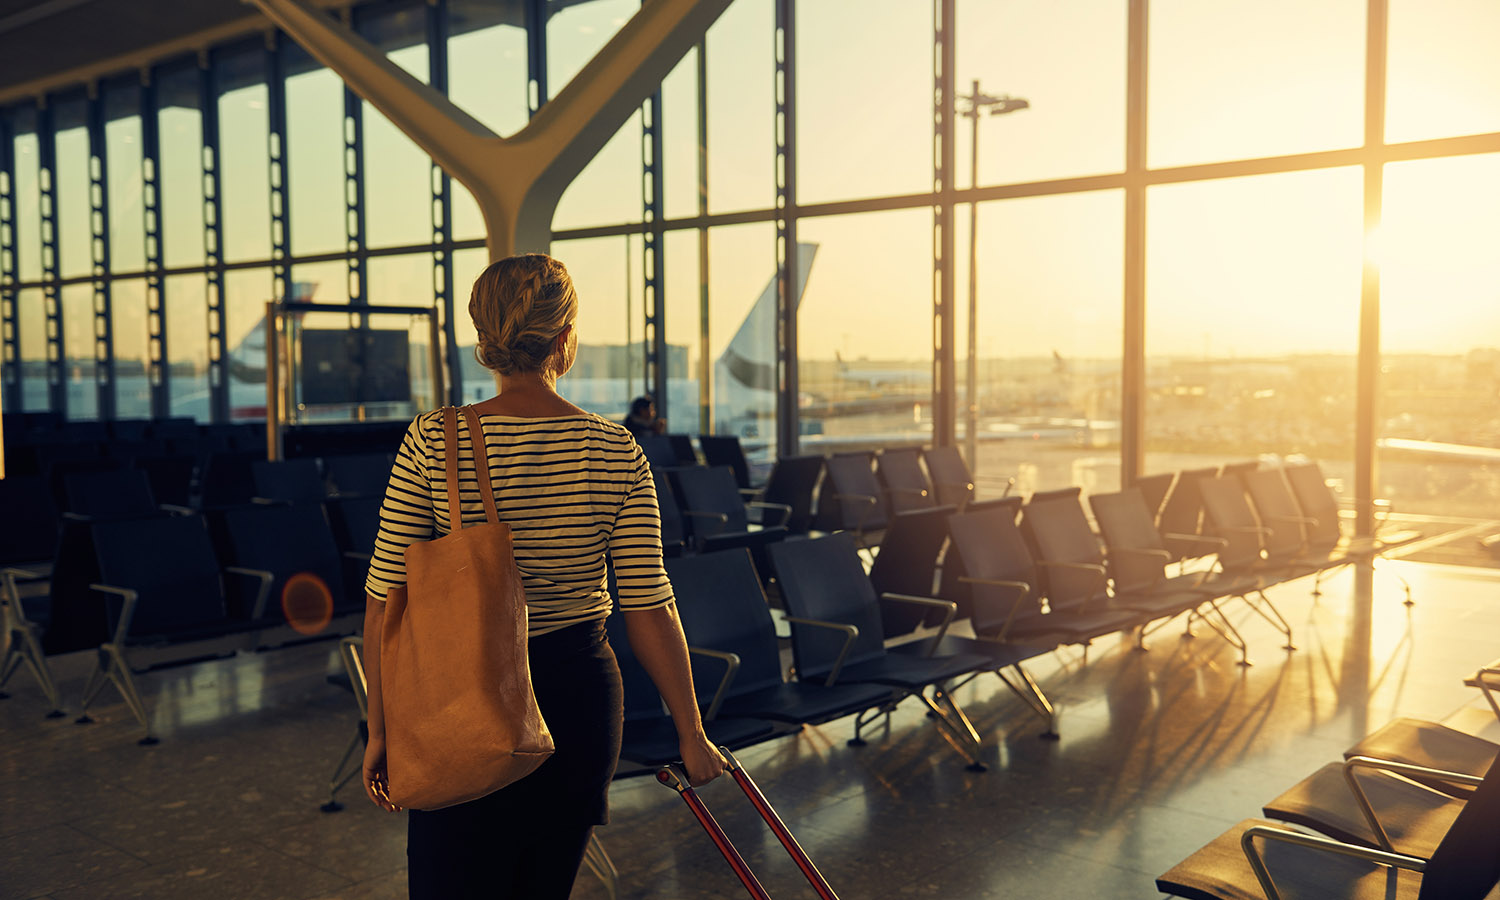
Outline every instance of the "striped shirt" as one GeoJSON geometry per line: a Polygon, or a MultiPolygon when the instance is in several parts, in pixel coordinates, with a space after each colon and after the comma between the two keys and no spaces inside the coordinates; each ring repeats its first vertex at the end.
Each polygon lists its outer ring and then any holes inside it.
{"type": "MultiPolygon", "coordinates": [[[[591,414],[542,419],[489,415],[479,416],[499,518],[511,526],[514,556],[523,581],[532,636],[609,615],[612,602],[606,586],[606,552],[613,564],[621,607],[644,610],[672,603],[673,594],[662,563],[659,513],[651,471],[638,445],[623,427],[591,414]]],[[[413,542],[429,540],[448,533],[449,503],[444,465],[446,447],[440,410],[418,415],[407,431],[393,468],[365,589],[376,598],[384,598],[389,588],[405,584],[404,550],[413,542]]],[[[458,415],[460,512],[463,525],[483,523],[485,516],[465,417],[458,415]]]]}

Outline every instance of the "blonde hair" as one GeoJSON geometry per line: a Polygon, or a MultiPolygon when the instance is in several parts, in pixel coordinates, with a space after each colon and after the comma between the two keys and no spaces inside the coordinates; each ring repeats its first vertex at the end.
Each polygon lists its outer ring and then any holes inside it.
{"type": "Polygon", "coordinates": [[[553,342],[576,317],[577,299],[572,280],[562,262],[544,254],[534,253],[509,257],[491,264],[477,278],[472,289],[469,310],[478,334],[475,356],[480,364],[502,375],[541,370],[552,356],[553,342]]]}

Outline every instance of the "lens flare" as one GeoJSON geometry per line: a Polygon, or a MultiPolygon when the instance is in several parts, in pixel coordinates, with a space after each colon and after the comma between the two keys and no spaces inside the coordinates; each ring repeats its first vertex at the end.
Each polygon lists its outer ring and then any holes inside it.
{"type": "Polygon", "coordinates": [[[284,585],[281,595],[281,606],[287,622],[298,634],[313,635],[325,629],[331,621],[333,610],[333,601],[331,593],[325,582],[317,575],[308,571],[291,576],[284,585]]]}

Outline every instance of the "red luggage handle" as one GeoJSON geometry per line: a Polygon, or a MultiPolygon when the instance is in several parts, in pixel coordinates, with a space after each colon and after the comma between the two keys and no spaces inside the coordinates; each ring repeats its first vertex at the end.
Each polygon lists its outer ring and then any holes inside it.
{"type": "MultiPolygon", "coordinates": [[[[727,770],[775,835],[822,900],[838,900],[837,896],[740,763],[726,747],[719,747],[720,752],[728,762],[727,770]]],[[[741,880],[751,896],[757,900],[771,899],[680,771],[671,766],[665,766],[657,773],[658,781],[677,790],[741,880]]]]}
{"type": "Polygon", "coordinates": [[[681,771],[674,766],[664,766],[656,773],[659,782],[677,791],[741,881],[749,894],[755,900],[772,900],[727,836],[690,785],[681,771]]]}

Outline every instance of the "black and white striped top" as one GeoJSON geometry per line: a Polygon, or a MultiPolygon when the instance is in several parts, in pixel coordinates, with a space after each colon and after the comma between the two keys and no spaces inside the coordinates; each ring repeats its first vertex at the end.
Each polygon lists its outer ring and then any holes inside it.
{"type": "MultiPolygon", "coordinates": [[[[639,446],[622,426],[589,414],[539,420],[484,414],[480,419],[499,518],[511,526],[514,554],[526,594],[531,636],[609,615],[612,603],[606,585],[606,551],[613,562],[621,607],[637,610],[665,606],[674,600],[662,563],[659,514],[652,475],[639,446]]],[[[445,439],[440,410],[419,415],[410,426],[399,450],[381,512],[381,521],[366,586],[368,593],[383,599],[389,588],[405,584],[404,550],[409,544],[447,534],[449,519],[444,463],[445,439]]],[[[460,450],[459,483],[461,521],[466,525],[482,523],[485,518],[465,417],[457,417],[460,450]]]]}

